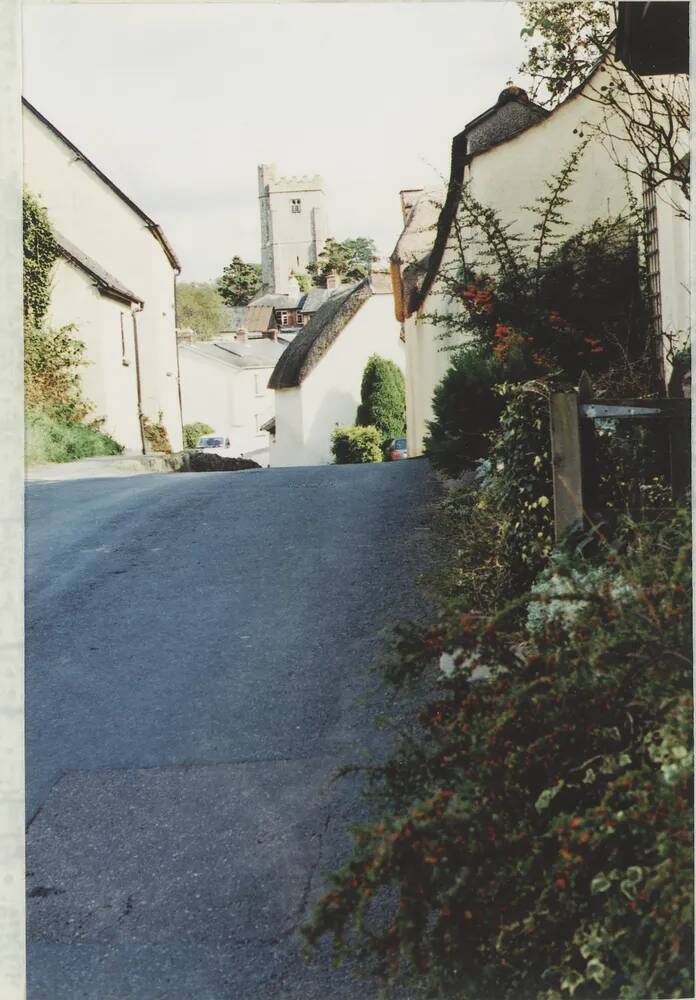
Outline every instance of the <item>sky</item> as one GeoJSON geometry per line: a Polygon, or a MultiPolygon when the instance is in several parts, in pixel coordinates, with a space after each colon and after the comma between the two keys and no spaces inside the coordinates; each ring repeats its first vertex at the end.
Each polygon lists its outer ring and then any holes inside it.
{"type": "Polygon", "coordinates": [[[458,2],[90,4],[25,6],[23,14],[23,94],[163,228],[183,264],[180,281],[214,281],[234,254],[260,261],[257,164],[275,161],[280,175],[322,174],[328,202],[329,233],[335,238],[372,237],[383,255],[390,254],[401,230],[400,189],[433,187],[448,176],[451,138],[492,103],[522,62],[521,19],[516,3],[493,0],[462,0],[458,2]]]}

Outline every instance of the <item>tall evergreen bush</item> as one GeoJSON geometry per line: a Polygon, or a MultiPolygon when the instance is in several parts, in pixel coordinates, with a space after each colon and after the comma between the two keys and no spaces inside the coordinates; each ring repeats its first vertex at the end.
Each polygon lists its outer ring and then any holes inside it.
{"type": "Polygon", "coordinates": [[[361,389],[361,402],[358,408],[356,422],[357,426],[375,426],[386,440],[403,436],[406,430],[405,399],[405,383],[403,374],[397,365],[392,361],[375,354],[369,358],[363,374],[361,389]]]}

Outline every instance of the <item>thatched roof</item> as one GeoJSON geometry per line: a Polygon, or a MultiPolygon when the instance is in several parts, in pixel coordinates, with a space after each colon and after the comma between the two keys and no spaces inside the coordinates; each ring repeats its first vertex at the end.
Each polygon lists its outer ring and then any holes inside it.
{"type": "Polygon", "coordinates": [[[312,317],[279,359],[268,383],[270,389],[294,388],[300,385],[325,354],[365,301],[378,291],[392,291],[374,287],[369,276],[358,284],[330,297],[312,317]]]}
{"type": "Polygon", "coordinates": [[[394,289],[396,318],[401,322],[414,311],[421,285],[428,271],[429,256],[433,246],[439,211],[445,198],[445,188],[434,188],[420,193],[414,201],[405,222],[404,228],[391,256],[392,274],[394,289]]]}

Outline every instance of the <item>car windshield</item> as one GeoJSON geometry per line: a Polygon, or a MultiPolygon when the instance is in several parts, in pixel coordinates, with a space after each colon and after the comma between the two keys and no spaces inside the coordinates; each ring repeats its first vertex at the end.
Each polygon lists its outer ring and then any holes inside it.
{"type": "Polygon", "coordinates": [[[395,439],[393,446],[393,450],[405,450],[407,443],[405,437],[400,439],[395,439]]]}
{"type": "Polygon", "coordinates": [[[202,437],[198,440],[197,447],[200,448],[223,447],[224,443],[224,439],[221,437],[202,437]]]}

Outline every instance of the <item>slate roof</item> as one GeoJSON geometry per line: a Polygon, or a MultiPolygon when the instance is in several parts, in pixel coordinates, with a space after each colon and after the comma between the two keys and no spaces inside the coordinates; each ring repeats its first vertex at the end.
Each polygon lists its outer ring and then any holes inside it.
{"type": "Polygon", "coordinates": [[[104,269],[95,261],[83,252],[74,244],[61,234],[54,230],[53,234],[60,251],[61,256],[78,267],[91,277],[100,293],[105,296],[110,297],[127,304],[144,304],[144,300],[132,292],[116,278],[104,269]]]}
{"type": "Polygon", "coordinates": [[[287,309],[289,310],[298,308],[304,295],[294,295],[274,293],[265,293],[255,298],[250,302],[250,306],[270,306],[277,309],[287,309]]]}
{"type": "Polygon", "coordinates": [[[178,273],[181,271],[181,265],[172,247],[160,226],[155,222],[76,146],[51,122],[34,107],[26,98],[22,97],[22,104],[75,154],[76,158],[82,162],[89,168],[137,215],[144,221],[147,228],[161,245],[174,270],[178,273]]]}
{"type": "Polygon", "coordinates": [[[336,290],[320,309],[316,312],[279,359],[268,383],[269,388],[277,389],[298,387],[318,363],[363,304],[374,294],[392,294],[390,275],[375,272],[357,284],[341,290],[336,290]]]}
{"type": "Polygon", "coordinates": [[[180,352],[188,352],[207,359],[239,370],[253,368],[269,368],[275,366],[287,345],[264,338],[245,343],[224,341],[196,342],[192,344],[182,344],[179,348],[180,352]]]}

